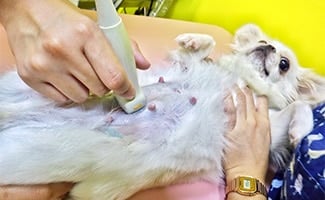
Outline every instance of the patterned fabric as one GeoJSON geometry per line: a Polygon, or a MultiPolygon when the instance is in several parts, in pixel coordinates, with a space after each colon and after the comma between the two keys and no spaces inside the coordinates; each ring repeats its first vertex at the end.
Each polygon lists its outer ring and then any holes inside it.
{"type": "Polygon", "coordinates": [[[294,157],[289,166],[285,171],[279,172],[277,173],[272,182],[269,192],[269,196],[268,200],[325,200],[325,104],[313,109],[314,119],[314,130],[306,136],[296,148],[294,157]]]}

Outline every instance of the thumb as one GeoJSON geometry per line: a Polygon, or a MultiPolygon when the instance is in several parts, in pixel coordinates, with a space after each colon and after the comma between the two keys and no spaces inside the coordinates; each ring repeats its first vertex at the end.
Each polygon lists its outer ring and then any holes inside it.
{"type": "Polygon", "coordinates": [[[148,69],[150,67],[150,63],[149,62],[143,55],[138,45],[135,41],[132,40],[132,47],[133,51],[136,64],[137,68],[142,69],[148,69]]]}

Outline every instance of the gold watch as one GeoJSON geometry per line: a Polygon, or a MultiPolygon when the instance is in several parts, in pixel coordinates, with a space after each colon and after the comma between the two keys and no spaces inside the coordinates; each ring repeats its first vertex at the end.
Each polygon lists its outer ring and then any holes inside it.
{"type": "Polygon", "coordinates": [[[231,192],[236,192],[242,195],[247,196],[254,196],[257,194],[261,194],[265,196],[267,199],[267,190],[264,184],[257,179],[252,177],[246,176],[240,176],[236,178],[226,187],[226,195],[231,192]]]}

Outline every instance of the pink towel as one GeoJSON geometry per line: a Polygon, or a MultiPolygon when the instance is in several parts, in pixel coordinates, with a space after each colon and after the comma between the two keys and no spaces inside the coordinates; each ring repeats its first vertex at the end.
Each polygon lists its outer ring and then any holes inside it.
{"type": "Polygon", "coordinates": [[[187,200],[224,200],[225,196],[225,190],[223,185],[219,185],[203,181],[187,184],[170,185],[172,186],[151,189],[140,192],[132,197],[130,200],[187,200]]]}

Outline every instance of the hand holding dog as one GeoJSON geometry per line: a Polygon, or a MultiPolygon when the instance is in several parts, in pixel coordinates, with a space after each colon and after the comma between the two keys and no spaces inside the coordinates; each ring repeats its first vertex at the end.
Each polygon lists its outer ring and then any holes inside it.
{"type": "MultiPolygon", "coordinates": [[[[80,9],[66,1],[49,0],[43,1],[32,0],[22,1],[0,0],[0,19],[4,26],[7,32],[10,45],[16,60],[18,72],[21,77],[27,84],[40,93],[57,101],[62,102],[69,100],[76,102],[82,102],[86,100],[90,92],[98,96],[102,96],[110,90],[114,90],[118,94],[127,98],[132,98],[135,92],[114,52],[101,31],[95,22],[81,13],[80,9]]],[[[150,64],[145,59],[137,48],[135,48],[135,57],[138,67],[144,69],[148,68],[150,64]]]]}
{"type": "MultiPolygon", "coordinates": [[[[226,106],[225,110],[229,118],[229,131],[226,136],[231,143],[225,150],[225,159],[224,164],[226,179],[227,184],[239,176],[251,176],[256,178],[265,184],[266,175],[268,168],[270,141],[270,127],[268,115],[268,103],[266,97],[258,97],[255,105],[252,93],[248,88],[241,89],[235,87],[235,93],[237,104],[237,108],[235,107],[233,99],[230,94],[226,99],[226,106]]],[[[229,193],[228,198],[229,199],[238,197],[236,193],[229,193]]],[[[255,197],[264,199],[263,195],[259,195],[255,197]]]]}

